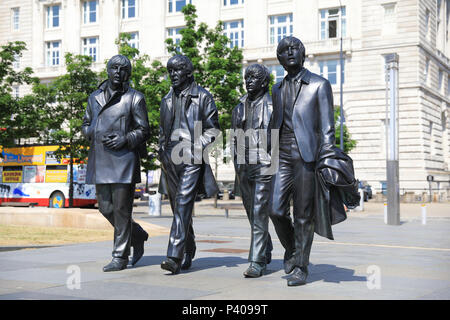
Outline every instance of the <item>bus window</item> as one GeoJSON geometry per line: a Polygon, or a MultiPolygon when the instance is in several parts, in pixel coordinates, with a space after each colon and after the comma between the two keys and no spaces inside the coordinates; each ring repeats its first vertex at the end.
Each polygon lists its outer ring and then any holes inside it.
{"type": "Polygon", "coordinates": [[[46,168],[45,178],[45,182],[62,183],[66,183],[67,181],[67,165],[47,165],[46,168]]]}
{"type": "Polygon", "coordinates": [[[22,166],[4,166],[3,169],[2,177],[3,183],[18,183],[22,182],[22,166]]]}
{"type": "Polygon", "coordinates": [[[43,183],[44,181],[44,174],[45,166],[24,166],[23,171],[23,182],[26,183],[43,183]]]}

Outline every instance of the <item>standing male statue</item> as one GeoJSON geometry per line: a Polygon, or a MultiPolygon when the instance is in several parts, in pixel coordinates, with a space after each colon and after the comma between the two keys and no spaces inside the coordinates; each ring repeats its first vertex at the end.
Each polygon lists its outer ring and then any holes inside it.
{"type": "Polygon", "coordinates": [[[244,276],[254,278],[262,276],[267,265],[271,260],[272,243],[268,229],[271,174],[267,172],[271,162],[268,150],[270,150],[268,128],[272,113],[272,100],[269,91],[270,74],[266,67],[254,63],[247,68],[244,75],[246,87],[248,93],[241,98],[241,102],[234,108],[232,115],[232,128],[234,132],[234,163],[236,175],[236,180],[242,199],[251,227],[251,240],[249,256],[250,267],[244,272],[244,276]]]}
{"type": "Polygon", "coordinates": [[[88,159],[86,183],[96,185],[96,194],[100,211],[114,228],[114,246],[112,254],[113,258],[111,262],[103,268],[103,272],[118,271],[126,268],[131,245],[134,249],[133,253],[132,266],[142,257],[144,250],[144,243],[148,238],[148,234],[132,218],[135,184],[141,181],[140,176],[140,158],[145,152],[145,142],[149,137],[149,125],[146,105],[143,94],[129,87],[128,81],[131,74],[131,63],[127,57],[120,55],[115,55],[107,63],[108,79],[101,84],[98,89],[89,96],[88,103],[82,126],[82,132],[90,142],[88,159]]]}
{"type": "Polygon", "coordinates": [[[284,262],[284,269],[287,274],[293,273],[287,279],[287,286],[298,286],[306,283],[310,252],[317,222],[315,209],[317,181],[315,171],[317,158],[322,148],[335,144],[335,134],[332,90],[329,81],[303,67],[305,59],[305,49],[301,41],[294,37],[286,37],[279,42],[277,49],[277,57],[280,63],[288,73],[284,79],[272,87],[273,109],[271,129],[280,129],[279,150],[279,171],[273,176],[272,185],[272,202],[270,215],[281,243],[285,249],[284,262]],[[290,204],[293,200],[293,223],[290,216],[290,204]]]}
{"type": "Polygon", "coordinates": [[[161,263],[161,268],[175,274],[179,273],[181,269],[186,269],[190,268],[196,249],[194,232],[192,224],[192,212],[197,194],[204,193],[208,196],[213,196],[219,191],[209,164],[204,162],[203,152],[220,130],[218,119],[218,112],[211,94],[194,81],[193,66],[188,57],[181,55],[175,55],[166,63],[172,87],[168,94],[162,99],[160,107],[160,123],[159,156],[162,167],[162,172],[159,187],[159,193],[168,195],[173,214],[173,222],[171,228],[167,253],[167,259],[161,263]]]}

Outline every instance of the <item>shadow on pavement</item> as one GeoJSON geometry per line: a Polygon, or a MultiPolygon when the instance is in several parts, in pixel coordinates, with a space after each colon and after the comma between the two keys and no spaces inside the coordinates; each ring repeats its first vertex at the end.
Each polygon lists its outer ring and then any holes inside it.
{"type": "MultiPolygon", "coordinates": [[[[359,281],[366,282],[367,278],[364,276],[354,276],[355,270],[345,268],[341,268],[334,265],[324,264],[319,264],[315,265],[310,263],[309,268],[309,275],[307,281],[309,283],[320,281],[336,283],[344,282],[348,282],[359,281]]],[[[290,276],[286,275],[281,278],[287,279],[290,276]]]]}
{"type": "Polygon", "coordinates": [[[185,273],[198,271],[201,270],[210,269],[224,266],[225,267],[240,267],[240,265],[248,263],[247,259],[243,259],[239,257],[228,256],[224,257],[209,257],[194,259],[191,268],[188,270],[184,270],[185,273]]]}
{"type": "Polygon", "coordinates": [[[166,256],[143,256],[136,264],[133,268],[138,268],[155,265],[159,265],[165,260],[166,256]]]}

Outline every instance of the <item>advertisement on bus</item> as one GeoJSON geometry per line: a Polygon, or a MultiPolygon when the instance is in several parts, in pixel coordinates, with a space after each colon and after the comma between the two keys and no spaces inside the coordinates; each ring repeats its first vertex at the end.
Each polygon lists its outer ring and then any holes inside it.
{"type": "MultiPolygon", "coordinates": [[[[39,206],[58,207],[67,207],[69,199],[69,186],[70,176],[68,159],[59,159],[54,155],[59,146],[27,146],[23,147],[0,149],[2,156],[0,159],[0,203],[5,202],[25,202],[39,206]]],[[[85,184],[86,174],[86,165],[74,165],[73,173],[74,183],[74,206],[82,207],[87,206],[92,206],[96,203],[95,190],[95,185],[85,184]]]]}

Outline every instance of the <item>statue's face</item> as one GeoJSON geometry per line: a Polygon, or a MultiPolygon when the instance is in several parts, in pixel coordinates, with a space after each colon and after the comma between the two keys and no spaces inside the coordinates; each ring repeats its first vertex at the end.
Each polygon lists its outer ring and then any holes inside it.
{"type": "Polygon", "coordinates": [[[249,94],[252,95],[256,94],[263,90],[265,86],[264,81],[264,77],[257,72],[251,71],[252,72],[248,72],[245,76],[245,79],[246,89],[249,94]]]}
{"type": "Polygon", "coordinates": [[[127,69],[125,67],[118,63],[114,63],[108,67],[107,70],[109,80],[114,84],[112,85],[119,85],[127,81],[129,76],[127,69]]]}
{"type": "Polygon", "coordinates": [[[281,64],[282,64],[284,68],[290,68],[295,67],[302,66],[303,63],[302,58],[302,54],[299,45],[294,43],[290,43],[290,44],[283,48],[281,52],[279,54],[279,60],[281,64]]]}
{"type": "Polygon", "coordinates": [[[191,76],[191,74],[186,67],[181,61],[179,61],[175,60],[168,64],[168,71],[171,82],[174,88],[181,88],[185,86],[189,80],[191,76]]]}

